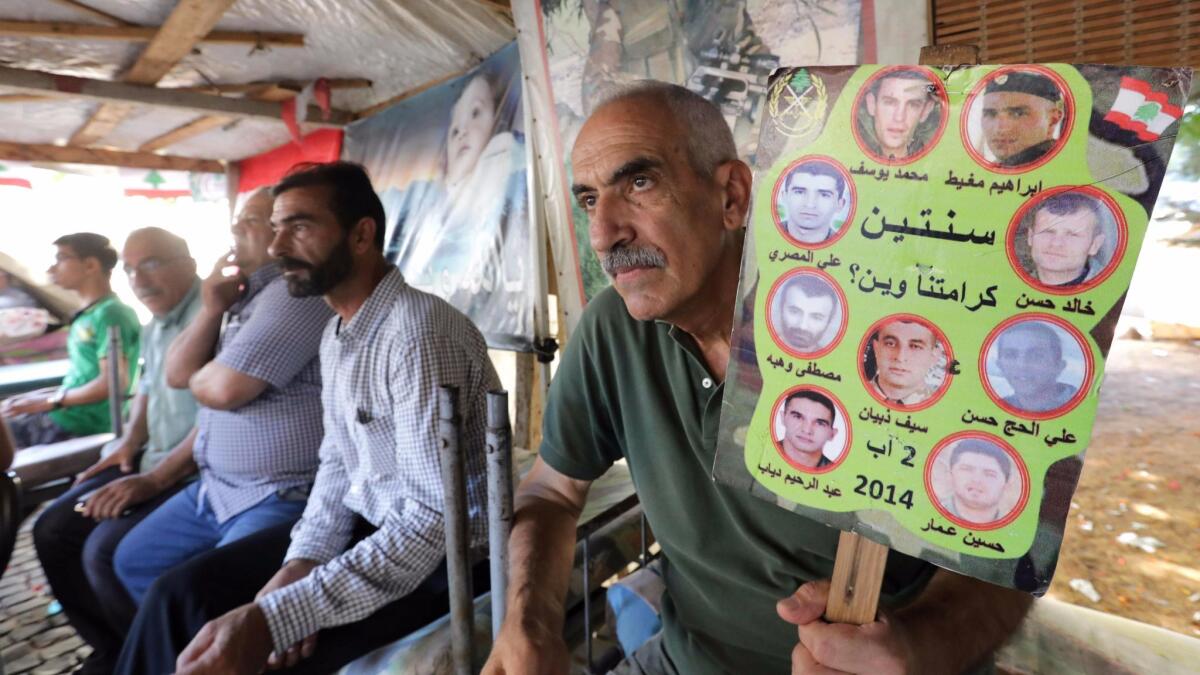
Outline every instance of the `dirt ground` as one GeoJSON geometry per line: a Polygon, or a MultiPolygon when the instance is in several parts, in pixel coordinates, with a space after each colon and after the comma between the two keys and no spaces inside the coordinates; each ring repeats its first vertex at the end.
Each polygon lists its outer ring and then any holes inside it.
{"type": "Polygon", "coordinates": [[[1200,421],[1200,343],[1122,339],[1113,343],[1102,388],[1095,429],[1067,524],[1058,570],[1049,592],[1050,597],[1194,636],[1200,635],[1200,421]],[[1070,586],[1073,579],[1089,581],[1101,598],[1095,603],[1070,586]]]}

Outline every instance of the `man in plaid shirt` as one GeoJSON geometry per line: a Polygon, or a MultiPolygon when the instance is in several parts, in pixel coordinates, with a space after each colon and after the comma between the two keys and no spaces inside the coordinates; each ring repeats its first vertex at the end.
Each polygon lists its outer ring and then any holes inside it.
{"type": "MultiPolygon", "coordinates": [[[[383,258],[384,211],[365,172],[359,165],[339,162],[301,167],[275,186],[272,252],[280,257],[293,296],[323,295],[336,314],[326,327],[321,346],[325,437],[320,450],[320,468],[304,515],[294,528],[276,527],[206,555],[163,575],[150,590],[123,651],[119,673],[257,673],[267,664],[289,667],[289,672],[325,673],[448,612],[441,485],[437,437],[437,393],[439,385],[457,385],[463,417],[462,442],[465,449],[471,548],[481,552],[486,545],[484,432],[486,391],[500,387],[481,335],[468,319],[441,299],[408,286],[397,269],[383,258]]],[[[476,566],[475,588],[487,587],[485,566],[476,566]]]]}

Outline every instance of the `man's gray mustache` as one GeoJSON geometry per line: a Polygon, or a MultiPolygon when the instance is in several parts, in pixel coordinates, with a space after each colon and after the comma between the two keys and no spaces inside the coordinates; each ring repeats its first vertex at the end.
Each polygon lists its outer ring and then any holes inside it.
{"type": "Polygon", "coordinates": [[[603,258],[601,262],[603,270],[611,277],[615,276],[618,270],[638,267],[661,268],[666,266],[665,257],[660,250],[653,247],[628,247],[622,246],[610,250],[603,258]]]}

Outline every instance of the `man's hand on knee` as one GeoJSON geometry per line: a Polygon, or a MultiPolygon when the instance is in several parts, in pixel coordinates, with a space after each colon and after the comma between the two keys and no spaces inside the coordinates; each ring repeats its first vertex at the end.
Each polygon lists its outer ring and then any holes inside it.
{"type": "Polygon", "coordinates": [[[266,664],[271,649],[272,639],[264,614],[257,605],[250,603],[237,608],[206,624],[179,656],[176,663],[176,675],[254,675],[260,672],[266,664]]]}
{"type": "Polygon", "coordinates": [[[876,621],[862,625],[827,623],[822,617],[826,608],[831,582],[824,580],[804,584],[792,595],[777,602],[777,612],[781,618],[797,626],[799,641],[792,653],[792,675],[841,672],[897,675],[908,672],[910,648],[904,634],[888,617],[883,615],[876,621]]]}

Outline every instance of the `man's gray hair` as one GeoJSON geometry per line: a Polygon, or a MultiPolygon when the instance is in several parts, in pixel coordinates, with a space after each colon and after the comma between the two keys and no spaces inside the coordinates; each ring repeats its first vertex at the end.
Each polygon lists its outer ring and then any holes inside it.
{"type": "Polygon", "coordinates": [[[687,132],[688,136],[687,148],[689,161],[698,174],[707,178],[712,176],[719,164],[739,158],[731,130],[717,106],[701,96],[682,86],[654,80],[642,80],[636,82],[618,85],[606,91],[593,108],[594,112],[609,103],[638,98],[649,98],[661,100],[667,109],[687,132]]]}

